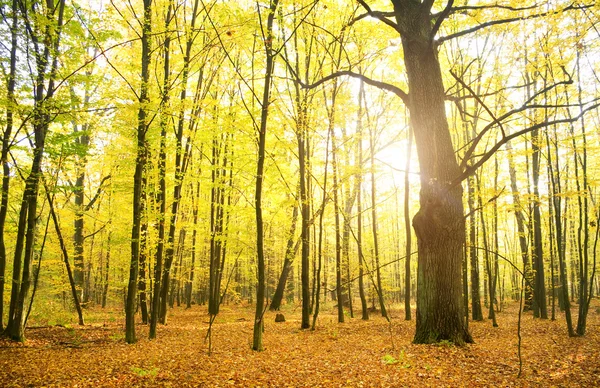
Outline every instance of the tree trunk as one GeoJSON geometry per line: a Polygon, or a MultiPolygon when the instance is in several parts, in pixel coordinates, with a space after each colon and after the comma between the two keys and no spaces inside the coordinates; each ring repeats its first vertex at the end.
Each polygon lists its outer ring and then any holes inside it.
{"type": "Polygon", "coordinates": [[[141,75],[142,80],[139,98],[137,137],[137,154],[136,158],[134,180],[132,228],[131,239],[131,260],[126,302],[126,342],[131,343],[136,342],[135,325],[135,315],[137,296],[137,286],[139,271],[140,238],[141,224],[141,197],[143,172],[146,164],[147,149],[146,144],[146,133],[148,128],[147,107],[149,100],[148,94],[149,82],[149,69],[151,57],[151,31],[152,0],[144,0],[144,15],[141,42],[142,46],[141,75]]]}
{"type": "Polygon", "coordinates": [[[299,116],[296,131],[298,149],[299,165],[300,209],[301,207],[301,275],[302,309],[301,329],[306,329],[310,327],[310,265],[309,261],[310,255],[310,231],[309,227],[310,215],[310,207],[307,186],[307,181],[309,178],[307,171],[307,161],[308,157],[306,144],[307,136],[306,116],[301,106],[299,106],[299,116]]]}
{"type": "Polygon", "coordinates": [[[51,119],[45,105],[53,99],[54,87],[54,81],[58,65],[58,54],[65,4],[64,0],[59,0],[58,4],[49,3],[49,6],[58,8],[57,20],[45,20],[46,26],[42,28],[44,36],[30,36],[29,38],[34,40],[41,39],[47,43],[42,53],[37,53],[35,57],[37,74],[35,74],[34,105],[32,118],[34,135],[32,168],[26,180],[19,215],[13,265],[13,280],[8,320],[6,331],[13,340],[24,341],[25,318],[24,314],[25,302],[31,282],[31,270],[35,238],[39,184],[42,171],[41,167],[45,145],[46,136],[51,119]],[[56,22],[56,27],[51,29],[47,26],[56,22]],[[48,66],[51,62],[51,67],[48,72],[48,66]]]}
{"type": "Polygon", "coordinates": [[[404,215],[405,231],[406,235],[405,240],[405,263],[404,296],[405,320],[411,320],[411,267],[412,245],[412,235],[410,223],[410,182],[409,177],[410,171],[413,136],[413,131],[409,124],[408,135],[408,139],[406,157],[406,164],[404,176],[404,215]]]}
{"type": "Polygon", "coordinates": [[[469,217],[469,259],[471,267],[471,303],[472,319],[475,321],[483,321],[483,316],[481,304],[480,289],[479,265],[477,249],[476,213],[475,204],[475,177],[468,177],[468,204],[470,216],[469,217]]]}
{"type": "Polygon", "coordinates": [[[358,150],[357,155],[357,165],[359,169],[357,176],[357,181],[356,185],[357,191],[357,245],[359,264],[359,275],[358,279],[359,287],[359,294],[361,302],[362,320],[369,320],[369,314],[364,284],[364,256],[362,248],[362,231],[363,227],[362,222],[362,188],[363,172],[362,168],[363,156],[363,152],[362,119],[362,109],[364,94],[364,83],[360,82],[359,99],[359,104],[357,128],[357,138],[358,136],[357,146],[358,150]]]}
{"type": "Polygon", "coordinates": [[[65,242],[61,232],[59,222],[56,214],[54,208],[53,198],[51,196],[47,186],[45,188],[47,200],[48,201],[51,215],[59,242],[60,247],[68,276],[72,295],[74,303],[78,316],[79,325],[83,326],[85,324],[80,301],[80,297],[70,264],[67,250],[65,242]]]}
{"type": "Polygon", "coordinates": [[[10,180],[10,166],[8,158],[10,147],[10,143],[13,127],[13,115],[16,102],[14,97],[17,56],[17,37],[18,19],[17,15],[18,9],[17,0],[13,0],[11,9],[12,13],[11,38],[10,61],[10,70],[8,76],[7,88],[6,119],[6,126],[2,138],[2,146],[0,160],[3,169],[2,180],[2,190],[0,194],[0,280],[0,333],[4,328],[3,320],[4,310],[4,295],[6,264],[6,251],[4,235],[6,219],[8,210],[8,196],[10,180]]]}
{"type": "Polygon", "coordinates": [[[277,286],[269,307],[270,311],[275,311],[279,310],[284,294],[285,288],[290,271],[297,249],[298,245],[294,243],[294,238],[299,211],[299,207],[295,203],[293,208],[291,225],[288,234],[288,238],[284,260],[281,272],[277,286]]]}
{"type": "Polygon", "coordinates": [[[253,333],[253,342],[252,349],[256,351],[263,351],[262,336],[264,325],[263,319],[265,299],[265,265],[264,242],[264,226],[262,208],[262,196],[264,176],[264,167],[266,148],[266,141],[267,123],[269,111],[271,84],[274,68],[274,60],[276,54],[273,49],[273,27],[279,0],[271,0],[268,12],[267,20],[266,33],[264,44],[266,56],[265,77],[264,82],[263,95],[261,103],[261,114],[258,141],[257,167],[255,191],[255,201],[257,244],[257,278],[256,303],[253,333]]]}
{"type": "Polygon", "coordinates": [[[533,279],[531,275],[531,269],[529,261],[529,251],[525,228],[525,219],[520,200],[516,177],[516,173],[513,158],[511,143],[509,141],[506,145],[508,158],[507,158],[509,166],[509,173],[511,184],[511,189],[513,200],[513,209],[517,225],[517,229],[522,261],[525,274],[528,280],[524,282],[525,285],[523,311],[529,311],[532,307],[533,294],[530,282],[533,279]]]}
{"type": "Polygon", "coordinates": [[[454,182],[461,172],[456,159],[445,111],[445,91],[436,49],[432,42],[432,24],[430,18],[431,4],[425,3],[394,0],[394,14],[400,30],[410,93],[409,106],[411,124],[414,130],[421,175],[420,208],[413,220],[418,245],[417,304],[415,343],[429,343],[447,340],[460,344],[473,341],[464,323],[461,276],[461,272],[465,235],[464,211],[462,200],[463,189],[460,183],[454,182]]]}
{"type": "Polygon", "coordinates": [[[375,179],[375,164],[374,160],[375,148],[375,138],[374,129],[370,128],[370,164],[371,186],[371,210],[372,220],[373,246],[376,276],[376,285],[379,303],[382,317],[388,319],[387,308],[386,310],[381,279],[379,247],[377,224],[376,182],[375,179]]]}

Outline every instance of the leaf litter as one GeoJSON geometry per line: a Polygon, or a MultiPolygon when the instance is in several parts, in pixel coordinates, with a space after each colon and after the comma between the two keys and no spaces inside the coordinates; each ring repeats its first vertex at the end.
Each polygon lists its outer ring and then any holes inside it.
{"type": "Polygon", "coordinates": [[[123,333],[124,323],[117,320],[84,326],[46,327],[26,330],[26,343],[16,343],[0,338],[0,387],[152,387],[400,387],[557,386],[590,387],[600,385],[600,315],[594,307],[590,309],[586,337],[568,338],[562,314],[557,314],[557,321],[535,319],[525,313],[522,318],[522,335],[523,373],[518,379],[519,363],[517,352],[517,304],[497,314],[500,327],[494,329],[489,320],[468,323],[476,343],[460,347],[447,343],[432,345],[415,345],[411,343],[414,332],[414,321],[403,321],[403,310],[392,310],[392,324],[373,313],[369,321],[347,318],[346,323],[338,324],[335,309],[321,313],[316,330],[300,330],[300,312],[291,308],[283,310],[287,322],[275,323],[275,313],[267,312],[265,316],[264,352],[252,352],[253,309],[247,306],[224,306],[212,329],[213,353],[209,357],[205,340],[208,322],[205,306],[194,306],[190,309],[176,308],[171,310],[167,325],[159,327],[157,339],[147,340],[148,327],[140,324],[136,327],[138,342],[131,345],[125,343],[123,333]]]}

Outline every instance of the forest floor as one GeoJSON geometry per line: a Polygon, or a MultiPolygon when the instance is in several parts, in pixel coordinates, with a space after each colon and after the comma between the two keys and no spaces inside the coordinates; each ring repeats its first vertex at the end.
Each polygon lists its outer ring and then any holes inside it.
{"type": "Polygon", "coordinates": [[[476,344],[457,347],[448,343],[435,345],[413,345],[414,321],[404,321],[402,310],[393,309],[391,324],[376,314],[368,321],[346,317],[346,323],[338,324],[333,307],[321,313],[316,331],[300,330],[300,308],[285,307],[286,323],[275,323],[275,313],[266,312],[264,339],[265,352],[251,351],[253,311],[249,306],[223,306],[213,326],[212,335],[212,355],[208,355],[206,337],[208,322],[205,306],[194,306],[190,309],[178,308],[171,310],[167,326],[159,326],[157,340],[147,340],[148,326],[137,325],[138,343],[131,345],[125,343],[123,333],[123,314],[118,311],[86,310],[90,323],[83,327],[72,325],[28,328],[26,343],[16,343],[0,338],[0,387],[67,386],[119,387],[140,386],[204,387],[356,387],[445,386],[449,387],[504,386],[600,386],[600,309],[596,300],[590,309],[586,337],[568,338],[563,314],[557,314],[557,321],[533,319],[530,313],[522,317],[522,375],[517,377],[519,369],[517,329],[518,305],[513,305],[498,314],[499,327],[493,328],[490,320],[469,323],[476,344]]]}

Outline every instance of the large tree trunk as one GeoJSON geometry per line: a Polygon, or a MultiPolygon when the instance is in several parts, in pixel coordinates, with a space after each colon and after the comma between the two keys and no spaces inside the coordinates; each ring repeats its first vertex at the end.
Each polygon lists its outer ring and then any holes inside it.
{"type": "Polygon", "coordinates": [[[417,303],[415,343],[429,343],[445,340],[460,344],[473,341],[464,323],[461,275],[465,233],[464,212],[462,198],[463,191],[460,183],[455,181],[461,173],[456,159],[445,111],[445,91],[436,50],[431,38],[432,26],[430,19],[431,4],[418,2],[394,0],[394,9],[401,36],[410,93],[409,103],[410,117],[414,131],[421,172],[420,208],[413,220],[418,246],[417,303]]]}

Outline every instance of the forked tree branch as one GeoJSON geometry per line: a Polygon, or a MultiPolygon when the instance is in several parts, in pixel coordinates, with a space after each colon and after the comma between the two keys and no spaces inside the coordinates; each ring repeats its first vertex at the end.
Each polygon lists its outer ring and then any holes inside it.
{"type": "Polygon", "coordinates": [[[527,109],[541,108],[550,107],[547,105],[541,105],[537,104],[533,105],[528,104],[537,97],[561,85],[569,85],[573,83],[572,79],[555,83],[537,92],[522,105],[518,108],[513,109],[496,118],[479,97],[460,80],[457,77],[452,71],[450,71],[451,75],[459,82],[468,89],[473,96],[484,108],[488,113],[492,117],[493,121],[484,127],[473,140],[468,150],[466,151],[461,164],[461,169],[465,169],[473,153],[485,134],[497,124],[500,126],[503,138],[507,137],[502,125],[502,121],[517,113],[521,112],[527,109]]]}
{"type": "Polygon", "coordinates": [[[367,84],[393,93],[397,96],[401,98],[406,105],[409,106],[409,95],[399,87],[384,82],[371,79],[364,75],[347,70],[335,72],[311,84],[304,84],[295,74],[296,81],[305,89],[313,89],[333,79],[343,76],[349,76],[361,80],[367,84]]]}
{"type": "MultiPolygon", "coordinates": [[[[535,4],[530,6],[522,7],[514,7],[505,5],[493,4],[487,4],[489,5],[473,6],[459,6],[451,8],[450,13],[452,14],[474,10],[500,9],[517,12],[531,10],[539,7],[539,4],[535,4]]],[[[433,18],[437,18],[441,13],[437,13],[432,15],[433,18]]]]}
{"type": "Polygon", "coordinates": [[[586,113],[599,107],[600,107],[600,103],[595,103],[582,110],[578,115],[568,118],[542,122],[523,129],[514,133],[504,137],[494,145],[491,149],[484,153],[479,160],[467,168],[452,182],[451,186],[453,186],[460,183],[471,175],[488,160],[505,144],[511,140],[533,131],[539,129],[554,125],[561,124],[572,123],[577,121],[583,117],[586,113]]]}
{"type": "Polygon", "coordinates": [[[359,21],[369,16],[374,18],[393,28],[396,32],[401,33],[398,25],[388,18],[395,16],[394,12],[389,12],[373,11],[367,3],[363,0],[357,0],[360,5],[366,10],[366,13],[358,16],[351,20],[348,24],[348,27],[359,21]]]}
{"type": "Polygon", "coordinates": [[[454,2],[454,0],[449,0],[445,8],[439,15],[436,19],[436,21],[432,29],[430,36],[430,45],[432,45],[434,41],[436,35],[444,20],[451,14],[452,10],[452,6],[454,2]]]}
{"type": "Polygon", "coordinates": [[[572,10],[582,10],[593,7],[595,3],[591,4],[581,5],[572,4],[559,10],[544,12],[536,14],[509,18],[489,21],[465,30],[442,37],[441,37],[435,41],[438,45],[446,41],[467,35],[482,29],[496,25],[506,24],[518,21],[534,19],[539,18],[572,10]]]}

